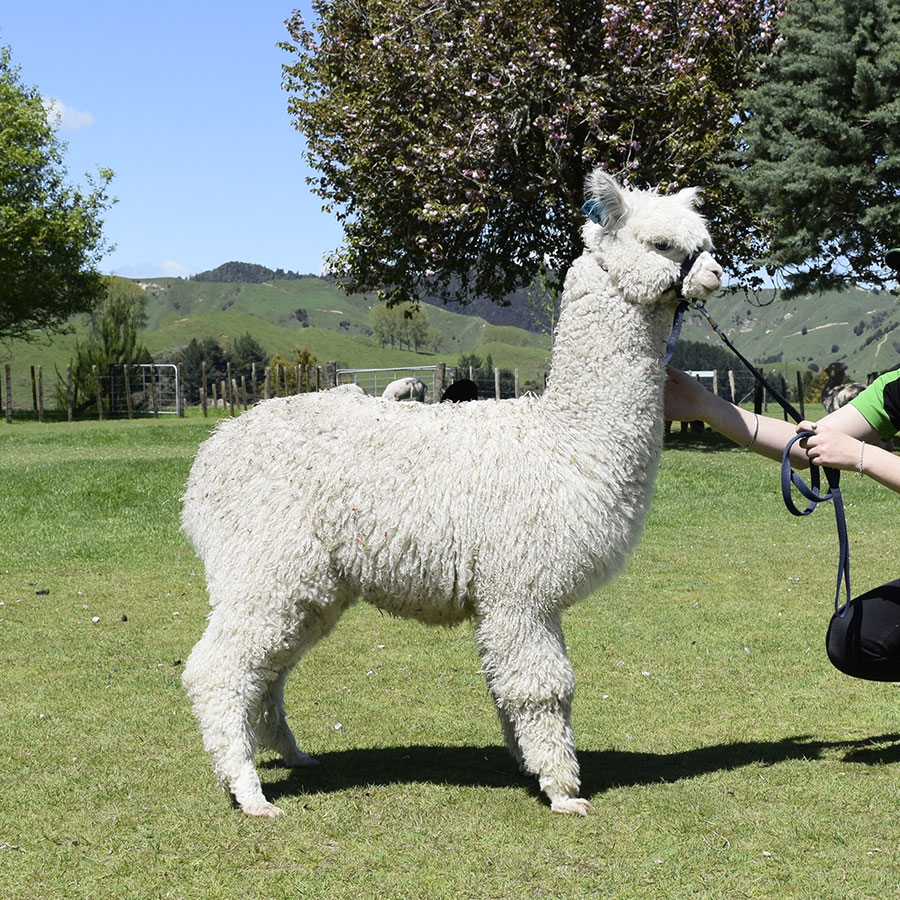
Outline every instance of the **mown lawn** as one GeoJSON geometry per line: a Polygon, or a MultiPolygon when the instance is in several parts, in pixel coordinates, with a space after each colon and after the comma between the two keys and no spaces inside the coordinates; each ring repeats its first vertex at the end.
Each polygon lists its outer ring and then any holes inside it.
{"type": "MultiPolygon", "coordinates": [[[[277,820],[255,821],[234,810],[215,782],[180,685],[182,663],[202,631],[207,605],[201,569],[178,528],[179,497],[194,450],[210,426],[198,420],[0,426],[0,897],[12,898],[430,898],[656,898],[726,900],[886,898],[900,895],[900,731],[896,685],[858,682],[832,670],[824,653],[824,634],[831,612],[837,547],[831,508],[799,521],[781,507],[776,466],[715,439],[676,434],[669,440],[645,537],[624,575],[566,616],[566,633],[578,679],[574,718],[585,788],[597,811],[586,819],[553,816],[531,782],[519,776],[503,748],[468,627],[435,631],[359,606],[300,664],[289,683],[287,705],[301,746],[322,760],[320,768],[292,773],[264,757],[260,763],[268,795],[288,813],[277,820]]],[[[898,496],[845,475],[855,593],[897,576],[898,496]]]]}

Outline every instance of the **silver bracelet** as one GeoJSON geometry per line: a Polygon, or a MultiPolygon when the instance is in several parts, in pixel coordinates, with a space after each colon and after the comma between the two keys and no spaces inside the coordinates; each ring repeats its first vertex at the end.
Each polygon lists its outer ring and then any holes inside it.
{"type": "Polygon", "coordinates": [[[748,450],[752,447],[756,440],[758,435],[759,427],[759,415],[755,413],[755,427],[754,432],[749,442],[743,449],[748,450]]]}
{"type": "Polygon", "coordinates": [[[863,470],[864,460],[864,450],[866,445],[864,440],[863,442],[862,440],[860,448],[858,471],[859,478],[862,479],[864,474],[863,470]]]}

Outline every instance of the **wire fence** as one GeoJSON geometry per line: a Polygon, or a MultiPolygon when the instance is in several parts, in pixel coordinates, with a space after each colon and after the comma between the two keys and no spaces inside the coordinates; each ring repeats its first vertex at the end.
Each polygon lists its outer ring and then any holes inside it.
{"type": "MultiPolygon", "coordinates": [[[[207,416],[211,407],[235,415],[262,399],[324,389],[340,384],[355,383],[371,396],[381,396],[388,385],[401,378],[416,378],[425,384],[425,402],[439,402],[448,386],[460,379],[469,379],[477,385],[479,399],[509,399],[530,392],[540,394],[546,385],[546,372],[531,373],[523,380],[518,369],[467,370],[441,363],[433,366],[382,368],[339,368],[336,363],[311,366],[253,366],[251,376],[233,376],[230,364],[224,377],[206,375],[205,366],[199,384],[190,389],[193,396],[186,400],[184,379],[179,366],[173,364],[117,365],[102,373],[94,366],[89,378],[76,379],[70,369],[46,379],[43,365],[18,368],[14,375],[10,364],[6,363],[0,385],[0,412],[8,422],[21,418],[77,420],[150,416],[184,416],[186,405],[199,406],[207,416]]],[[[742,370],[692,372],[718,395],[738,404],[753,403],[763,410],[775,399],[761,390],[750,372],[742,370]]],[[[765,373],[786,398],[803,403],[799,373],[796,385],[788,384],[783,374],[776,371],[765,373]]]]}

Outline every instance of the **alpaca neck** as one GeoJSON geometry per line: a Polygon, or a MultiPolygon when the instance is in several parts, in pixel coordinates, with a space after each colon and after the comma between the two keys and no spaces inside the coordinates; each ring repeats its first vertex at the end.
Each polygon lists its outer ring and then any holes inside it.
{"type": "Polygon", "coordinates": [[[595,427],[625,427],[630,421],[652,430],[662,421],[662,389],[664,373],[660,360],[671,325],[672,309],[666,305],[651,307],[627,302],[614,290],[608,289],[568,298],[560,316],[554,341],[549,382],[544,396],[549,405],[564,408],[569,415],[593,421],[595,427]]]}

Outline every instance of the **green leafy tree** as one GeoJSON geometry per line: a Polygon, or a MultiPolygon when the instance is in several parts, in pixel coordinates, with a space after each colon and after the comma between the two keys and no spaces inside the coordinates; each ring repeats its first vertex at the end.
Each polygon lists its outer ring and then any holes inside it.
{"type": "Polygon", "coordinates": [[[105,296],[106,285],[96,266],[109,249],[102,234],[103,213],[113,203],[106,191],[113,172],[101,168],[96,179],[87,175],[88,189],[69,186],[63,160],[65,144],[58,140],[38,89],[23,84],[8,47],[0,47],[0,287],[0,339],[33,339],[35,331],[58,332],[73,314],[91,311],[105,296]]]}
{"type": "Polygon", "coordinates": [[[419,307],[415,307],[404,310],[401,323],[401,341],[406,343],[407,349],[413,349],[417,352],[428,343],[429,335],[429,321],[425,312],[419,307]]]}
{"type": "MultiPolygon", "coordinates": [[[[135,365],[153,362],[151,355],[139,340],[139,330],[146,322],[145,308],[146,298],[142,290],[131,282],[120,278],[106,279],[106,297],[91,311],[89,334],[84,342],[76,341],[72,363],[73,407],[82,411],[97,400],[92,368],[96,366],[100,378],[101,398],[106,402],[110,392],[109,372],[112,365],[135,365]]],[[[67,385],[60,374],[57,386],[57,406],[63,410],[66,405],[67,385]]]]}
{"type": "Polygon", "coordinates": [[[288,23],[292,61],[283,68],[292,121],[305,138],[307,158],[318,174],[310,180],[328,210],[334,210],[344,227],[344,245],[331,259],[332,270],[349,290],[376,290],[389,303],[416,301],[422,296],[501,299],[546,272],[553,288],[581,247],[583,185],[587,171],[601,164],[631,180],[670,189],[704,183],[720,254],[734,263],[752,256],[745,236],[756,212],[742,204],[740,194],[713,177],[713,165],[735,146],[737,97],[771,45],[781,0],[681,0],[548,3],[544,0],[449,0],[439,3],[398,0],[312,0],[318,21],[313,31],[297,12],[288,23]]]}
{"type": "Polygon", "coordinates": [[[279,392],[287,394],[298,393],[314,389],[314,377],[307,367],[315,367],[318,362],[317,358],[307,347],[299,348],[295,347],[290,361],[278,352],[269,361],[270,370],[274,371],[276,366],[282,366],[281,378],[283,379],[279,386],[279,392]]]}
{"type": "Polygon", "coordinates": [[[197,402],[202,389],[203,366],[205,362],[208,391],[210,384],[221,382],[227,375],[227,360],[223,349],[215,338],[208,336],[200,340],[194,338],[176,357],[174,361],[181,366],[185,397],[192,403],[197,402]]]}
{"type": "Polygon", "coordinates": [[[484,367],[484,360],[475,353],[464,353],[459,355],[456,365],[459,378],[468,378],[471,369],[473,378],[477,379],[480,375],[484,367]]]}
{"type": "Polygon", "coordinates": [[[258,342],[248,332],[242,336],[236,338],[231,342],[228,353],[232,368],[232,377],[238,380],[243,376],[249,379],[252,373],[252,367],[255,362],[259,366],[264,366],[267,358],[267,354],[258,342]]]}
{"type": "Polygon", "coordinates": [[[370,316],[373,335],[384,348],[389,342],[393,350],[395,343],[399,341],[402,324],[402,310],[398,307],[388,307],[377,303],[371,310],[370,316]]]}
{"type": "Polygon", "coordinates": [[[724,173],[743,194],[751,207],[758,210],[763,224],[760,260],[782,275],[789,293],[844,287],[850,279],[881,285],[893,277],[883,265],[884,250],[900,244],[900,37],[900,6],[893,0],[792,0],[779,26],[783,41],[778,53],[767,61],[755,87],[744,97],[748,118],[741,130],[742,143],[735,167],[724,173]]]}

